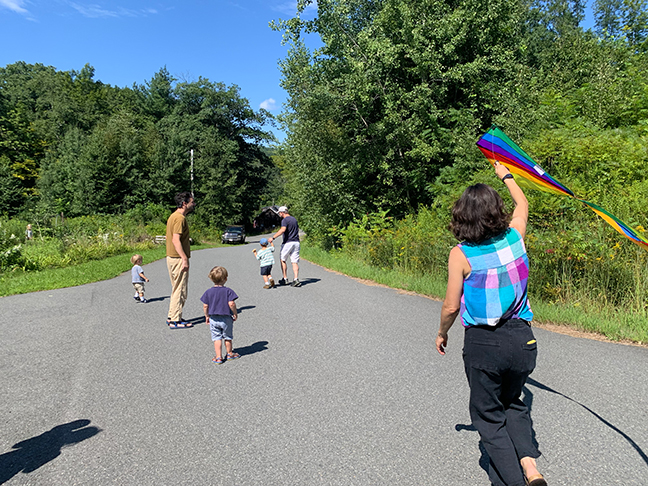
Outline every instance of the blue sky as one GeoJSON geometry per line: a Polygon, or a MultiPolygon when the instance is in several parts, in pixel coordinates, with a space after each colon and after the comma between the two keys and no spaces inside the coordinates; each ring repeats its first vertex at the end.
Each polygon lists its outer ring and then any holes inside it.
{"type": "MultiPolygon", "coordinates": [[[[0,67],[19,61],[49,65],[61,70],[79,70],[87,63],[95,67],[95,80],[122,87],[142,84],[165,66],[172,75],[180,80],[193,81],[202,76],[212,81],[239,85],[241,96],[248,99],[253,109],[265,108],[275,115],[280,113],[286,94],[279,85],[280,75],[277,62],[286,56],[287,46],[281,46],[282,33],[272,31],[268,25],[271,20],[292,18],[296,9],[296,0],[128,0],[0,0],[0,67]]],[[[593,25],[590,11],[585,26],[593,25]]],[[[280,130],[274,130],[279,139],[284,138],[280,130]]]]}
{"type": "MultiPolygon", "coordinates": [[[[279,60],[285,57],[288,47],[281,45],[282,34],[269,29],[269,21],[293,17],[296,9],[295,0],[159,0],[149,1],[97,0],[90,2],[82,0],[0,0],[0,67],[19,61],[49,65],[61,70],[79,70],[87,63],[95,68],[95,80],[121,87],[144,83],[165,65],[173,77],[191,82],[202,76],[212,81],[239,85],[241,96],[248,99],[252,108],[256,110],[262,106],[275,115],[280,113],[286,95],[280,86],[279,60]]],[[[278,138],[284,138],[282,133],[275,129],[278,138]]]]}

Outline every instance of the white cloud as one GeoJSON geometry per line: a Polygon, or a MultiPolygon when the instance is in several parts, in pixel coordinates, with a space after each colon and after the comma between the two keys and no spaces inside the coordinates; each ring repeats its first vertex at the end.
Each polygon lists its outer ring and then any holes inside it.
{"type": "Polygon", "coordinates": [[[25,0],[0,0],[0,7],[4,7],[17,13],[25,14],[30,13],[22,6],[25,4],[25,0]]]}
{"type": "MultiPolygon", "coordinates": [[[[281,13],[288,15],[292,17],[296,15],[297,9],[297,0],[285,0],[281,2],[271,6],[272,9],[281,13]]],[[[314,1],[304,9],[304,13],[307,14],[316,11],[318,2],[314,1]]]]}
{"type": "Polygon", "coordinates": [[[276,100],[272,98],[268,98],[270,99],[265,100],[260,104],[260,108],[270,111],[278,109],[277,108],[276,100]]]}
{"type": "Polygon", "coordinates": [[[83,5],[71,1],[67,1],[68,5],[76,10],[82,15],[89,18],[124,17],[134,17],[145,16],[149,14],[156,14],[159,12],[152,8],[141,9],[137,10],[120,7],[111,10],[103,7],[97,4],[83,5]]]}

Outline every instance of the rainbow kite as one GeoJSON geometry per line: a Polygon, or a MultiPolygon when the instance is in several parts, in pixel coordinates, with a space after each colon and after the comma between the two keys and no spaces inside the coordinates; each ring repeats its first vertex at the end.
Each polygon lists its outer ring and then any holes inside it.
{"type": "Polygon", "coordinates": [[[583,203],[591,209],[618,232],[639,246],[648,249],[648,240],[624,223],[608,212],[596,205],[576,197],[573,192],[548,174],[516,144],[510,139],[498,127],[494,126],[478,140],[477,145],[492,165],[497,161],[508,168],[510,172],[525,179],[530,186],[543,191],[571,197],[583,203]]]}

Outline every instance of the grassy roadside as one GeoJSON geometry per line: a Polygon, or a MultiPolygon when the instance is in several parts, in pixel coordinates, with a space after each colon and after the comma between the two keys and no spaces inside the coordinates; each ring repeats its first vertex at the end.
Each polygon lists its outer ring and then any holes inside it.
{"type": "MultiPolygon", "coordinates": [[[[125,254],[112,256],[101,260],[94,260],[70,267],[47,269],[39,271],[27,272],[18,271],[5,274],[0,279],[0,296],[4,296],[76,286],[113,278],[128,270],[132,267],[129,254],[125,254]]],[[[164,245],[148,250],[140,251],[146,264],[164,258],[166,250],[164,245]]],[[[192,246],[192,251],[219,246],[211,244],[204,244],[192,246]]]]}
{"type": "MultiPolygon", "coordinates": [[[[628,341],[639,344],[648,344],[648,316],[604,307],[588,308],[578,305],[568,305],[543,302],[533,298],[531,302],[535,317],[533,321],[543,324],[550,324],[567,327],[575,330],[596,333],[614,341],[628,341]]],[[[300,253],[304,258],[316,264],[349,276],[373,281],[391,287],[419,293],[433,298],[442,299],[445,294],[446,282],[446,274],[433,274],[414,276],[395,270],[385,270],[357,261],[342,253],[331,253],[303,242],[300,253]]]]}

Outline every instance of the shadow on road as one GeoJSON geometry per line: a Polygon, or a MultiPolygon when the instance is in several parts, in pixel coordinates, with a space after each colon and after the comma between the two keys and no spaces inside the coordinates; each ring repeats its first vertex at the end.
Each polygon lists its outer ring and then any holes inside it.
{"type": "Polygon", "coordinates": [[[259,341],[251,345],[243,347],[237,347],[236,350],[241,356],[255,354],[255,353],[267,350],[268,341],[259,341]]]}
{"type": "MultiPolygon", "coordinates": [[[[301,285],[302,287],[305,286],[319,282],[322,279],[314,278],[308,278],[304,279],[300,279],[301,285]]],[[[284,285],[279,285],[278,282],[275,288],[276,289],[280,289],[286,287],[292,287],[290,282],[284,285]]]]}
{"type": "Polygon", "coordinates": [[[237,307],[237,311],[240,313],[245,310],[253,309],[257,307],[253,305],[249,305],[247,306],[237,307]]]}
{"type": "Polygon", "coordinates": [[[643,461],[648,465],[648,457],[644,451],[636,444],[636,442],[625,433],[599,415],[588,407],[556,390],[549,387],[530,378],[527,381],[527,385],[531,385],[543,390],[559,395],[577,404],[586,410],[607,426],[619,434],[635,449],[643,461]]]}
{"type": "Polygon", "coordinates": [[[164,300],[169,298],[171,296],[163,296],[159,297],[156,297],[147,299],[147,302],[152,303],[150,302],[164,301],[164,300]]]}
{"type": "Polygon", "coordinates": [[[13,445],[14,450],[0,455],[0,484],[5,483],[20,472],[27,474],[32,472],[59,456],[63,447],[75,444],[92,437],[102,431],[99,427],[89,426],[91,420],[81,419],[57,426],[38,436],[30,438],[13,445]]]}

